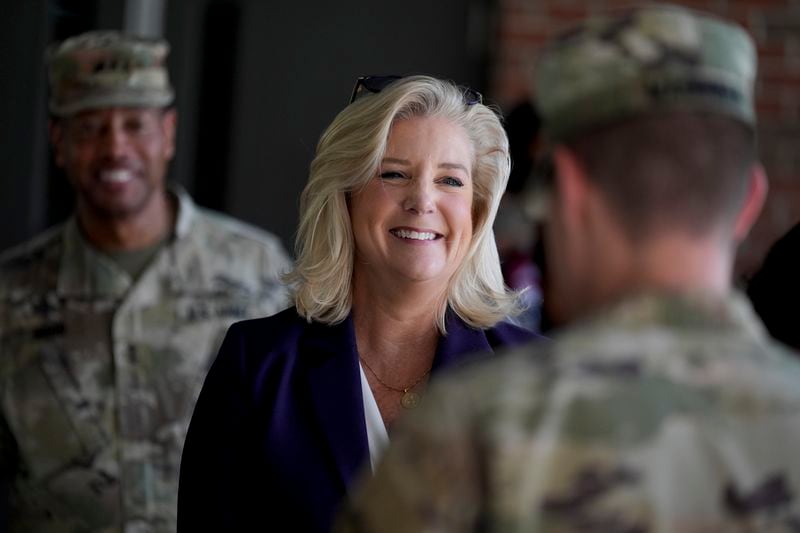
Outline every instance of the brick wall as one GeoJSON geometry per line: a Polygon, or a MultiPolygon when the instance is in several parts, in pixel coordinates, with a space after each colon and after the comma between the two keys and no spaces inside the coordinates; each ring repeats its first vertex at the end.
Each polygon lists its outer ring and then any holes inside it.
{"type": "MultiPolygon", "coordinates": [[[[764,212],[740,250],[737,266],[738,273],[747,277],[759,266],[765,253],[772,243],[800,219],[800,0],[680,0],[673,2],[713,13],[740,22],[751,34],[757,43],[759,55],[759,73],[757,87],[757,105],[759,117],[759,141],[760,155],[770,179],[770,190],[764,212]]],[[[506,110],[528,97],[528,82],[532,59],[545,41],[556,32],[595,12],[609,8],[633,5],[629,0],[499,0],[499,23],[496,40],[494,70],[490,79],[490,95],[506,110]]]]}

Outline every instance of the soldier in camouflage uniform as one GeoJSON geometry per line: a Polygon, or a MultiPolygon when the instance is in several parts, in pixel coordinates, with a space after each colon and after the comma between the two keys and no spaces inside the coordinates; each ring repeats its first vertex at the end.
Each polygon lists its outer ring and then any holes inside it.
{"type": "Polygon", "coordinates": [[[536,69],[536,89],[551,147],[550,199],[533,209],[547,220],[544,234],[550,281],[546,298],[554,319],[562,323],[551,344],[531,346],[461,371],[433,385],[422,409],[402,422],[374,478],[356,490],[342,519],[341,531],[664,532],[800,532],[800,366],[786,348],[771,340],[743,297],[731,290],[730,273],[736,242],[743,238],[761,207],[767,186],[763,172],[755,162],[753,94],[755,55],[752,42],[741,28],[699,13],[663,4],[593,19],[546,47],[536,69]]]}
{"type": "Polygon", "coordinates": [[[195,206],[183,190],[165,187],[164,176],[174,147],[175,110],[168,108],[174,96],[164,67],[167,43],[108,32],[95,32],[71,38],[50,51],[52,133],[57,163],[63,168],[77,192],[77,210],[71,220],[4,254],[0,260],[0,473],[9,516],[0,530],[34,532],[166,532],[175,530],[178,469],[186,428],[206,372],[229,325],[235,320],[271,314],[285,307],[286,295],[279,277],[290,263],[276,236],[195,206]]]}

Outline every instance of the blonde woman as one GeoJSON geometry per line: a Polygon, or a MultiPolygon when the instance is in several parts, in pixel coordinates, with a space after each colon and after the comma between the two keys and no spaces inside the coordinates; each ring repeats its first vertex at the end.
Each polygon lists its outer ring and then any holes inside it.
{"type": "Polygon", "coordinates": [[[508,141],[496,114],[481,103],[480,93],[432,77],[360,77],[350,102],[322,135],[301,200],[301,219],[297,239],[295,268],[288,278],[293,287],[295,307],[271,317],[232,325],[205,383],[190,426],[182,462],[179,501],[179,531],[236,531],[258,523],[273,524],[276,530],[329,531],[336,508],[357,471],[368,460],[374,465],[398,414],[415,407],[431,375],[465,360],[471,354],[530,340],[533,335],[502,320],[519,311],[518,296],[504,287],[491,226],[509,175],[508,141]]]}

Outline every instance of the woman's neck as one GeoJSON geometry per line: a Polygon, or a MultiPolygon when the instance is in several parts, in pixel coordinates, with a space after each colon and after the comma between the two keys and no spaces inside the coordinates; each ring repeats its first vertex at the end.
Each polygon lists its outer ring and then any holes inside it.
{"type": "Polygon", "coordinates": [[[422,359],[426,364],[432,361],[438,339],[438,330],[436,324],[437,313],[443,304],[445,291],[431,291],[430,288],[398,286],[389,287],[385,286],[377,287],[362,278],[355,277],[353,295],[353,317],[357,343],[360,355],[368,360],[369,364],[377,371],[379,367],[394,371],[401,366],[415,366],[411,360],[422,359]]]}
{"type": "Polygon", "coordinates": [[[384,422],[390,428],[405,406],[407,392],[414,396],[424,390],[434,359],[439,337],[436,321],[437,311],[442,304],[442,296],[437,296],[435,290],[419,291],[417,287],[371,286],[354,276],[354,283],[352,312],[358,355],[384,422]]]}

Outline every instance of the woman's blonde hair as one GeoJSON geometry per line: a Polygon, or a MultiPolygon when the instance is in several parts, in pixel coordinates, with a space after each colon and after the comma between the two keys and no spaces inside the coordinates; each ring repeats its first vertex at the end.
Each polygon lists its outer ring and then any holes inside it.
{"type": "Polygon", "coordinates": [[[400,79],[378,93],[359,99],[340,112],[321,137],[310,170],[309,180],[301,196],[300,219],[295,248],[297,259],[294,269],[285,278],[291,284],[297,312],[308,319],[331,324],[345,320],[352,307],[352,282],[355,246],[347,204],[348,194],[359,190],[375,177],[384,156],[391,127],[397,121],[414,117],[443,117],[462,127],[471,141],[475,156],[472,174],[474,184],[472,241],[462,263],[451,278],[446,299],[437,311],[437,326],[445,334],[445,318],[448,306],[462,319],[473,327],[486,328],[521,310],[519,296],[504,285],[492,225],[509,176],[510,164],[507,136],[496,113],[483,104],[465,105],[463,89],[453,83],[425,76],[413,76],[400,79]]]}

